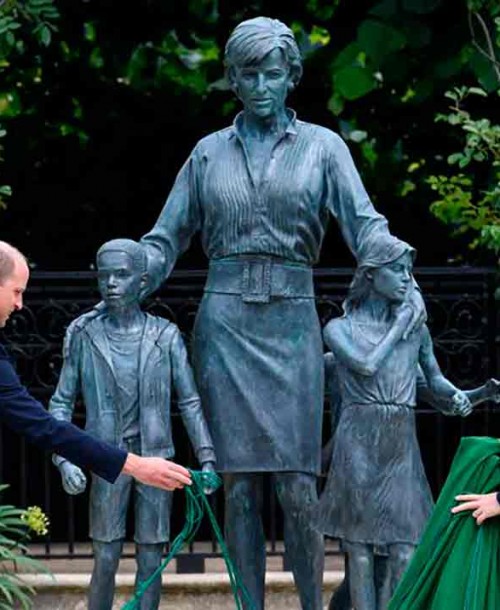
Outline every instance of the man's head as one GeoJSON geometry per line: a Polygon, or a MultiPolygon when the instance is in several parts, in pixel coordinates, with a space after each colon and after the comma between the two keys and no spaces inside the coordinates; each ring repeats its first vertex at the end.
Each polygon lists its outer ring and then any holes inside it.
{"type": "Polygon", "coordinates": [[[103,299],[108,307],[117,308],[123,308],[138,302],[140,293],[146,282],[146,268],[147,262],[144,250],[139,243],[129,239],[116,239],[107,242],[100,247],[97,254],[98,284],[103,299]]]}
{"type": "Polygon", "coordinates": [[[29,277],[29,268],[27,264],[26,259],[22,253],[14,247],[6,242],[0,241],[0,327],[4,327],[8,319],[13,312],[22,308],[23,304],[23,294],[26,288],[29,277]]]}

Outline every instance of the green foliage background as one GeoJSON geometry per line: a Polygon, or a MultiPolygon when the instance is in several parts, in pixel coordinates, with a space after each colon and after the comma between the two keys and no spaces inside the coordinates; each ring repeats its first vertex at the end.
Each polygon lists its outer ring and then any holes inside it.
{"type": "MultiPolygon", "coordinates": [[[[5,0],[0,7],[0,118],[5,134],[0,183],[11,186],[0,191],[8,207],[0,216],[3,237],[17,243],[41,268],[87,268],[102,240],[123,235],[138,237],[152,226],[175,175],[195,142],[203,135],[228,124],[238,108],[224,81],[222,66],[223,46],[231,29],[242,19],[262,14],[282,19],[295,30],[305,58],[305,78],[289,102],[301,118],[333,128],[346,139],[377,208],[388,216],[394,232],[418,247],[420,264],[442,264],[449,262],[491,263],[497,259],[489,238],[477,241],[482,229],[464,228],[461,217],[443,211],[436,199],[437,183],[431,179],[460,180],[447,159],[463,150],[463,132],[448,121],[435,121],[436,116],[454,112],[445,93],[456,87],[479,87],[487,95],[470,95],[467,110],[477,119],[487,118],[493,126],[498,115],[498,62],[500,43],[494,20],[500,17],[498,0],[291,0],[287,2],[200,0],[138,0],[130,4],[107,0],[5,0]],[[450,240],[450,230],[429,211],[434,201],[433,212],[459,236],[450,240]],[[494,46],[494,58],[486,56],[488,36],[494,46]],[[471,242],[483,246],[471,250],[471,242]]],[[[338,265],[353,262],[333,227],[324,248],[323,265],[338,265]]],[[[491,159],[479,170],[486,181],[473,187],[494,189],[491,159]]],[[[200,249],[196,246],[182,264],[201,265],[200,249]]],[[[490,206],[498,206],[498,194],[490,206]]]]}

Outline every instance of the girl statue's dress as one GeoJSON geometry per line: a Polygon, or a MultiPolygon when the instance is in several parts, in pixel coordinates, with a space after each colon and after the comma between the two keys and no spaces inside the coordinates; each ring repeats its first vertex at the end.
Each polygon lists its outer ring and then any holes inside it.
{"type": "MultiPolygon", "coordinates": [[[[428,328],[424,328],[411,334],[407,341],[399,341],[375,375],[368,377],[355,372],[340,361],[335,362],[342,401],[341,414],[336,432],[329,475],[320,503],[320,528],[329,536],[347,541],[379,545],[396,543],[417,544],[432,508],[432,498],[422,462],[415,429],[416,381],[420,346],[428,328]]],[[[351,318],[345,320],[351,340],[368,353],[387,333],[391,322],[362,325],[351,318]]]]}

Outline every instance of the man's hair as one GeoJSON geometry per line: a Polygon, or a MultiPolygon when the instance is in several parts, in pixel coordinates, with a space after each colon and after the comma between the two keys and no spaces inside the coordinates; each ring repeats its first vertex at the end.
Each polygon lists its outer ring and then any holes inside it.
{"type": "Polygon", "coordinates": [[[14,271],[16,259],[20,259],[27,263],[27,259],[17,248],[6,242],[0,240],[0,284],[2,284],[11,276],[14,271]]]}
{"type": "Polygon", "coordinates": [[[302,75],[302,58],[292,30],[279,20],[263,17],[258,17],[241,22],[233,31],[226,44],[224,61],[229,82],[233,85],[234,79],[234,68],[258,63],[273,50],[278,49],[282,51],[290,69],[294,86],[297,85],[302,75]]]}
{"type": "Polygon", "coordinates": [[[137,242],[133,240],[124,238],[114,239],[104,243],[99,249],[96,256],[97,264],[100,256],[105,252],[115,251],[116,252],[124,252],[129,256],[135,269],[142,272],[146,272],[147,268],[147,260],[144,248],[137,242]]]}

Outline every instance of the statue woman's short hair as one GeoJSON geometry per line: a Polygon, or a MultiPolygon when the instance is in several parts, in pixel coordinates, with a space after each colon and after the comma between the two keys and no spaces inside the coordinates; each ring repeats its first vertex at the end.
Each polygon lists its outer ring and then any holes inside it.
{"type": "Polygon", "coordinates": [[[144,248],[137,242],[133,240],[124,238],[120,238],[118,239],[114,239],[104,243],[98,250],[96,258],[98,260],[101,255],[105,252],[113,251],[126,253],[131,259],[134,269],[145,273],[147,269],[147,260],[144,248]]]}
{"type": "Polygon", "coordinates": [[[280,21],[266,17],[258,17],[241,22],[232,32],[225,47],[225,63],[228,80],[233,83],[233,68],[259,63],[267,54],[276,49],[281,49],[290,68],[294,85],[298,84],[302,75],[302,58],[295,38],[291,29],[280,21]]]}

